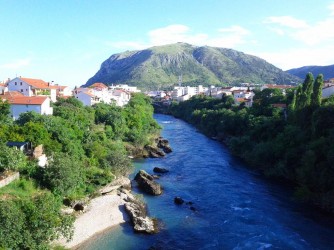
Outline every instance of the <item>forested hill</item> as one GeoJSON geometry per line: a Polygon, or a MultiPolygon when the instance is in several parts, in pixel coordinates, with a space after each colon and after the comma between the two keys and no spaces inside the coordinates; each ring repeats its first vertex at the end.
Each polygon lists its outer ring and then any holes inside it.
{"type": "Polygon", "coordinates": [[[286,71],[288,73],[296,76],[302,78],[309,72],[310,72],[314,75],[322,74],[324,75],[324,79],[334,78],[334,65],[330,65],[326,66],[306,66],[298,68],[291,69],[286,71]]]}
{"type": "Polygon", "coordinates": [[[178,83],[179,77],[182,76],[182,83],[185,85],[216,85],[233,84],[246,82],[262,84],[267,83],[288,84],[301,82],[301,79],[289,74],[260,58],[231,49],[211,47],[207,46],[199,47],[184,43],[177,43],[168,45],[154,47],[139,51],[129,51],[113,55],[103,62],[99,71],[91,78],[87,82],[84,86],[88,86],[96,82],[102,82],[106,84],[125,83],[139,87],[142,89],[156,89],[160,87],[165,87],[172,86],[178,83]]]}

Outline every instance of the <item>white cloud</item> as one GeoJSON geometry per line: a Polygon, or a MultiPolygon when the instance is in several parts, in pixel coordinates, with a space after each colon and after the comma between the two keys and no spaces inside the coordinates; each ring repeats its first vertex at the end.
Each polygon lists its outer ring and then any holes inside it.
{"type": "Polygon", "coordinates": [[[308,27],[307,23],[303,20],[297,19],[293,17],[289,16],[270,16],[272,17],[267,17],[264,21],[264,23],[271,24],[277,24],[281,26],[297,29],[304,28],[308,27]]]}
{"type": "Polygon", "coordinates": [[[196,34],[192,34],[190,29],[188,26],[177,24],[174,25],[170,25],[166,27],[156,29],[149,32],[148,31],[149,42],[151,46],[155,46],[174,43],[179,42],[185,42],[193,44],[200,44],[207,40],[209,35],[201,33],[196,34]]]}
{"type": "Polygon", "coordinates": [[[26,66],[30,65],[31,61],[31,59],[27,58],[25,59],[18,59],[14,61],[7,63],[2,64],[1,63],[0,68],[5,69],[19,69],[25,66],[26,66]]]}
{"type": "Polygon", "coordinates": [[[332,5],[328,5],[330,6],[328,7],[331,12],[331,15],[334,16],[334,3],[330,4],[332,5]]]}
{"type": "Polygon", "coordinates": [[[227,47],[232,48],[238,45],[246,42],[245,37],[249,35],[250,31],[240,26],[235,25],[230,27],[218,29],[218,33],[215,37],[211,37],[205,33],[194,33],[188,26],[179,24],[175,24],[164,27],[152,30],[147,33],[147,37],[148,41],[147,43],[124,41],[114,42],[106,42],[107,45],[119,49],[141,49],[149,47],[175,43],[178,42],[183,42],[201,46],[201,45],[205,45],[221,47],[227,47]]]}
{"type": "Polygon", "coordinates": [[[302,42],[308,45],[317,45],[326,42],[334,42],[334,32],[332,32],[334,25],[334,18],[327,18],[329,19],[319,22],[316,24],[305,29],[303,29],[293,34],[292,35],[293,38],[302,42]]]}
{"type": "Polygon", "coordinates": [[[326,47],[318,47],[314,49],[304,48],[296,48],[278,51],[277,52],[251,53],[258,56],[266,60],[276,66],[284,70],[288,70],[288,69],[300,67],[308,65],[328,65],[333,64],[334,52],[334,44],[326,47]]]}

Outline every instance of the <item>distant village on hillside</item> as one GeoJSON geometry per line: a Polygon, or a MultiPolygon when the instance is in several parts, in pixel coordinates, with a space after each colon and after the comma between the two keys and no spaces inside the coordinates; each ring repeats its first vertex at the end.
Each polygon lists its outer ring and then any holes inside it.
{"type": "MultiPolygon", "coordinates": [[[[79,100],[86,106],[91,106],[98,103],[114,104],[118,106],[123,106],[127,104],[131,97],[131,93],[142,92],[137,87],[129,86],[126,84],[121,84],[108,86],[102,83],[95,83],[86,88],[76,88],[72,89],[67,86],[63,86],[38,79],[18,77],[0,83],[0,99],[9,102],[11,109],[11,114],[14,120],[18,119],[19,115],[25,112],[34,111],[40,114],[49,115],[53,115],[53,109],[50,102],[55,102],[60,98],[68,98],[73,97],[79,100]]],[[[236,106],[242,104],[249,108],[253,105],[254,89],[262,90],[267,88],[272,89],[281,89],[284,95],[286,89],[296,87],[291,85],[278,85],[274,84],[254,85],[247,83],[242,83],[241,86],[221,87],[212,86],[206,87],[199,85],[195,87],[185,86],[175,86],[172,91],[150,91],[144,93],[153,99],[161,102],[165,105],[170,105],[173,101],[180,102],[185,101],[196,95],[205,95],[220,99],[224,96],[232,96],[236,106]]],[[[324,99],[334,94],[334,78],[325,81],[322,94],[324,99]]]]}

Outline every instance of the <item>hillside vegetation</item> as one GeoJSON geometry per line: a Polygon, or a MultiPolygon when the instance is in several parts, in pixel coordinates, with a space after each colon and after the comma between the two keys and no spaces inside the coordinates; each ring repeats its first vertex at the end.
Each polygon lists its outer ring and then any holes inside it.
{"type": "Polygon", "coordinates": [[[102,82],[106,84],[115,84],[119,83],[137,86],[143,89],[154,89],[170,87],[178,83],[180,75],[184,85],[221,85],[236,84],[247,82],[261,84],[267,83],[292,84],[302,81],[299,78],[284,72],[271,64],[260,58],[230,49],[210,47],[209,46],[199,47],[184,43],[178,43],[167,45],[154,47],[139,51],[128,51],[123,53],[115,54],[102,63],[100,70],[91,78],[87,82],[85,86],[88,86],[96,82],[102,82]]]}
{"type": "Polygon", "coordinates": [[[209,136],[223,140],[234,154],[240,157],[253,167],[261,170],[269,177],[287,180],[295,184],[296,189],[295,194],[300,199],[315,204],[325,210],[334,213],[334,149],[333,145],[334,137],[334,97],[325,100],[321,100],[321,91],[323,83],[323,78],[321,74],[314,80],[312,74],[308,74],[303,84],[283,95],[279,89],[267,89],[257,92],[254,98],[254,105],[250,108],[232,106],[230,98],[216,99],[209,97],[199,96],[172,106],[171,110],[173,115],[181,118],[192,124],[209,136]],[[276,103],[287,104],[287,111],[274,107],[276,103]]]}
{"type": "Polygon", "coordinates": [[[20,172],[20,180],[13,182],[0,190],[0,249],[49,249],[49,243],[60,236],[71,237],[74,217],[59,212],[64,199],[71,202],[89,196],[96,196],[96,190],[102,186],[111,182],[116,176],[126,174],[131,170],[132,164],[128,156],[127,147],[136,148],[141,148],[150,143],[150,139],[159,132],[159,126],[152,117],[153,111],[150,100],[142,94],[134,94],[128,104],[123,108],[112,105],[98,104],[92,107],[84,107],[81,102],[74,98],[62,99],[54,104],[54,116],[46,116],[31,112],[21,114],[18,120],[13,122],[9,114],[9,104],[0,100],[0,172],[20,172]],[[20,151],[5,145],[6,141],[28,141],[35,145],[43,144],[49,163],[45,168],[38,167],[36,162],[30,159],[20,151]]]}

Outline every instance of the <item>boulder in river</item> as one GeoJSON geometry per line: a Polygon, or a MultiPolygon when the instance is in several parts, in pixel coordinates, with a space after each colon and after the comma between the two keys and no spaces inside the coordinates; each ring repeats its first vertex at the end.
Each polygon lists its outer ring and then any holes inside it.
{"type": "Polygon", "coordinates": [[[165,168],[155,167],[154,167],[153,171],[156,173],[165,173],[169,172],[169,170],[165,168]]]}
{"type": "Polygon", "coordinates": [[[136,198],[127,190],[122,189],[124,190],[120,190],[121,196],[123,196],[123,200],[125,201],[125,210],[128,214],[133,224],[134,229],[136,232],[152,234],[157,232],[158,230],[154,219],[151,218],[146,215],[146,205],[141,201],[136,198]]]}
{"type": "Polygon", "coordinates": [[[165,153],[160,149],[156,147],[154,147],[150,145],[146,145],[145,147],[145,151],[146,150],[149,157],[154,158],[160,158],[165,156],[165,153]]]}
{"type": "Polygon", "coordinates": [[[161,185],[154,181],[154,177],[149,174],[143,170],[140,170],[137,174],[134,179],[137,181],[138,185],[138,187],[144,191],[145,192],[152,195],[158,195],[162,194],[162,190],[161,185]]]}
{"type": "Polygon", "coordinates": [[[170,147],[169,142],[168,140],[161,137],[159,137],[156,139],[157,145],[157,147],[162,149],[165,153],[170,153],[172,152],[172,148],[170,147]]]}
{"type": "Polygon", "coordinates": [[[180,197],[175,197],[174,199],[174,203],[178,205],[182,205],[184,202],[184,200],[180,197]]]}

